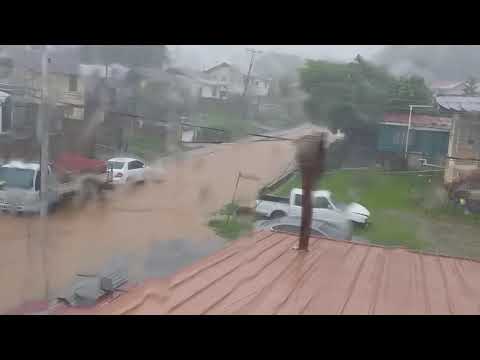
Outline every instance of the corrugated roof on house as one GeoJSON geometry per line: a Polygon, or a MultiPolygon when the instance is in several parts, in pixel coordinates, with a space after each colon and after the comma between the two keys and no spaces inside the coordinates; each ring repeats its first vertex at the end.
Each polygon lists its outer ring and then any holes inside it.
{"type": "Polygon", "coordinates": [[[291,248],[299,242],[297,236],[267,231],[255,232],[252,238],[237,242],[232,245],[165,280],[151,280],[110,302],[105,302],[90,310],[68,309],[60,312],[64,314],[478,314],[480,297],[480,263],[472,260],[423,254],[397,248],[388,248],[344,241],[332,240],[311,236],[309,252],[299,252],[291,248]]]}
{"type": "Polygon", "coordinates": [[[449,111],[460,112],[480,112],[480,97],[464,96],[437,96],[436,101],[439,106],[445,110],[449,111]]]}
{"type": "MultiPolygon", "coordinates": [[[[451,119],[446,117],[440,117],[418,114],[412,114],[411,123],[413,127],[422,128],[430,128],[435,129],[450,130],[452,125],[451,119]]],[[[399,124],[403,125],[408,126],[409,117],[409,113],[389,113],[384,116],[384,123],[388,123],[399,124]]]]}
{"type": "Polygon", "coordinates": [[[434,90],[453,89],[462,85],[463,83],[464,85],[464,81],[434,81],[430,84],[430,88],[434,90]]]}

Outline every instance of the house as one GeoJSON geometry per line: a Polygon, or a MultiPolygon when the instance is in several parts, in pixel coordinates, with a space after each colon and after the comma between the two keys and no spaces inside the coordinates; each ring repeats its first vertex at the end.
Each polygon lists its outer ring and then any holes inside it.
{"type": "Polygon", "coordinates": [[[181,88],[188,92],[189,96],[196,101],[200,99],[204,99],[223,100],[227,99],[228,84],[224,81],[210,77],[207,73],[186,68],[172,67],[166,70],[167,72],[175,76],[181,88]]]}
{"type": "MultiPolygon", "coordinates": [[[[234,95],[242,95],[245,89],[245,83],[248,75],[240,71],[237,67],[226,62],[222,63],[217,65],[204,71],[204,73],[208,75],[211,80],[218,81],[224,89],[226,91],[225,96],[234,95]]],[[[247,95],[254,97],[264,97],[268,95],[271,83],[271,79],[264,78],[255,74],[250,74],[250,78],[248,86],[247,95]]]]}
{"type": "Polygon", "coordinates": [[[452,127],[448,152],[448,160],[445,173],[445,182],[450,183],[461,177],[465,176],[475,170],[479,169],[480,160],[480,97],[454,96],[436,96],[436,102],[440,111],[445,114],[452,117],[452,127]]]}
{"type": "MultiPolygon", "coordinates": [[[[38,113],[42,97],[42,86],[41,53],[34,51],[29,51],[19,47],[8,50],[7,56],[12,59],[13,68],[8,77],[0,80],[0,90],[3,94],[1,103],[2,107],[2,122],[0,130],[0,137],[14,139],[27,139],[34,140],[37,133],[38,113]]],[[[75,59],[60,52],[52,54],[48,66],[48,96],[52,105],[49,112],[50,128],[51,135],[63,143],[59,145],[58,141],[51,141],[51,150],[54,154],[56,149],[70,144],[71,140],[58,135],[71,126],[75,128],[84,120],[85,91],[83,81],[79,75],[78,64],[75,59]]]]}
{"type": "MultiPolygon", "coordinates": [[[[449,139],[452,122],[448,117],[440,117],[413,113],[411,117],[411,125],[408,138],[408,154],[415,158],[413,155],[417,153],[417,159],[422,158],[427,159],[429,163],[440,165],[444,163],[444,159],[448,152],[449,139]]],[[[409,118],[409,113],[386,113],[380,125],[377,140],[377,148],[383,161],[395,156],[401,157],[405,154],[406,146],[406,141],[409,118]]]]}
{"type": "MultiPolygon", "coordinates": [[[[429,86],[435,96],[460,96],[464,95],[465,81],[433,81],[429,86]]],[[[480,83],[477,86],[477,91],[480,92],[480,83]]]]}

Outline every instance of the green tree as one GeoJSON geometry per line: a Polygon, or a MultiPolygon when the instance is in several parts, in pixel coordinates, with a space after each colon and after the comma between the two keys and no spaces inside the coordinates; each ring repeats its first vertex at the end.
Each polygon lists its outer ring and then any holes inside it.
{"type": "Polygon", "coordinates": [[[304,67],[300,69],[300,79],[302,88],[309,96],[305,103],[305,109],[312,121],[325,124],[334,131],[340,130],[350,137],[374,132],[377,124],[381,121],[386,111],[408,110],[408,105],[414,103],[427,104],[431,103],[432,97],[422,78],[414,76],[397,79],[383,67],[365,61],[361,56],[357,56],[352,63],[336,63],[325,61],[307,61],[304,67]]]}
{"type": "Polygon", "coordinates": [[[478,96],[477,86],[478,82],[476,78],[472,76],[470,76],[464,84],[464,89],[463,91],[465,96],[478,96]]]}
{"type": "Polygon", "coordinates": [[[383,69],[372,65],[363,60],[359,55],[354,62],[347,64],[336,63],[325,61],[308,61],[300,71],[300,79],[303,90],[310,95],[305,104],[306,111],[314,122],[324,123],[334,131],[341,130],[346,133],[352,133],[375,123],[379,121],[387,104],[389,90],[394,82],[394,78],[383,69]]]}

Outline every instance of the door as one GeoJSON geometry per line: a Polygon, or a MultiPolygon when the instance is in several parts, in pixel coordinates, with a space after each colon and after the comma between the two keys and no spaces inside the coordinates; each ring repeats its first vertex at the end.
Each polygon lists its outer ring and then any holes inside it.
{"type": "Polygon", "coordinates": [[[127,172],[128,170],[128,180],[134,182],[143,181],[144,165],[142,162],[135,160],[129,162],[127,172]]]}
{"type": "MultiPolygon", "coordinates": [[[[338,220],[339,214],[335,210],[329,200],[325,197],[318,196],[313,198],[312,204],[313,208],[313,218],[317,220],[332,221],[338,220]]],[[[289,216],[300,217],[302,214],[302,202],[303,194],[295,194],[294,197],[292,206],[290,208],[289,216]]]]}
{"type": "Polygon", "coordinates": [[[321,220],[335,222],[333,221],[338,220],[339,214],[335,210],[329,199],[323,196],[316,196],[313,201],[313,218],[317,220],[321,220]]]}

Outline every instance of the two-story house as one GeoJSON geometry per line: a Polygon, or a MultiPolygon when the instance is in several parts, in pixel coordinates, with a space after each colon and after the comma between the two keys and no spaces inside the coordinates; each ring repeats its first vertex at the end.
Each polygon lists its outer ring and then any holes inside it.
{"type": "MultiPolygon", "coordinates": [[[[216,84],[209,84],[202,87],[201,96],[205,96],[205,94],[212,94],[211,97],[220,99],[223,98],[227,98],[231,95],[240,95],[244,93],[246,83],[248,76],[235,66],[225,62],[224,62],[204,71],[212,81],[217,82],[216,84]]],[[[248,87],[247,90],[247,95],[254,97],[263,97],[268,95],[271,83],[271,79],[267,79],[254,74],[250,74],[248,87]]]]}
{"type": "MultiPolygon", "coordinates": [[[[8,77],[0,79],[0,90],[3,95],[0,99],[0,105],[2,109],[2,123],[0,127],[0,137],[14,139],[27,139],[34,140],[38,129],[38,113],[42,98],[41,52],[18,48],[10,49],[5,55],[12,60],[13,67],[8,77]]],[[[61,52],[52,52],[49,59],[47,85],[50,108],[48,115],[50,122],[50,134],[56,134],[62,145],[57,141],[52,142],[52,148],[57,146],[61,148],[71,143],[66,133],[73,137],[78,136],[78,128],[84,125],[84,85],[79,73],[78,60],[61,52]]]]}

